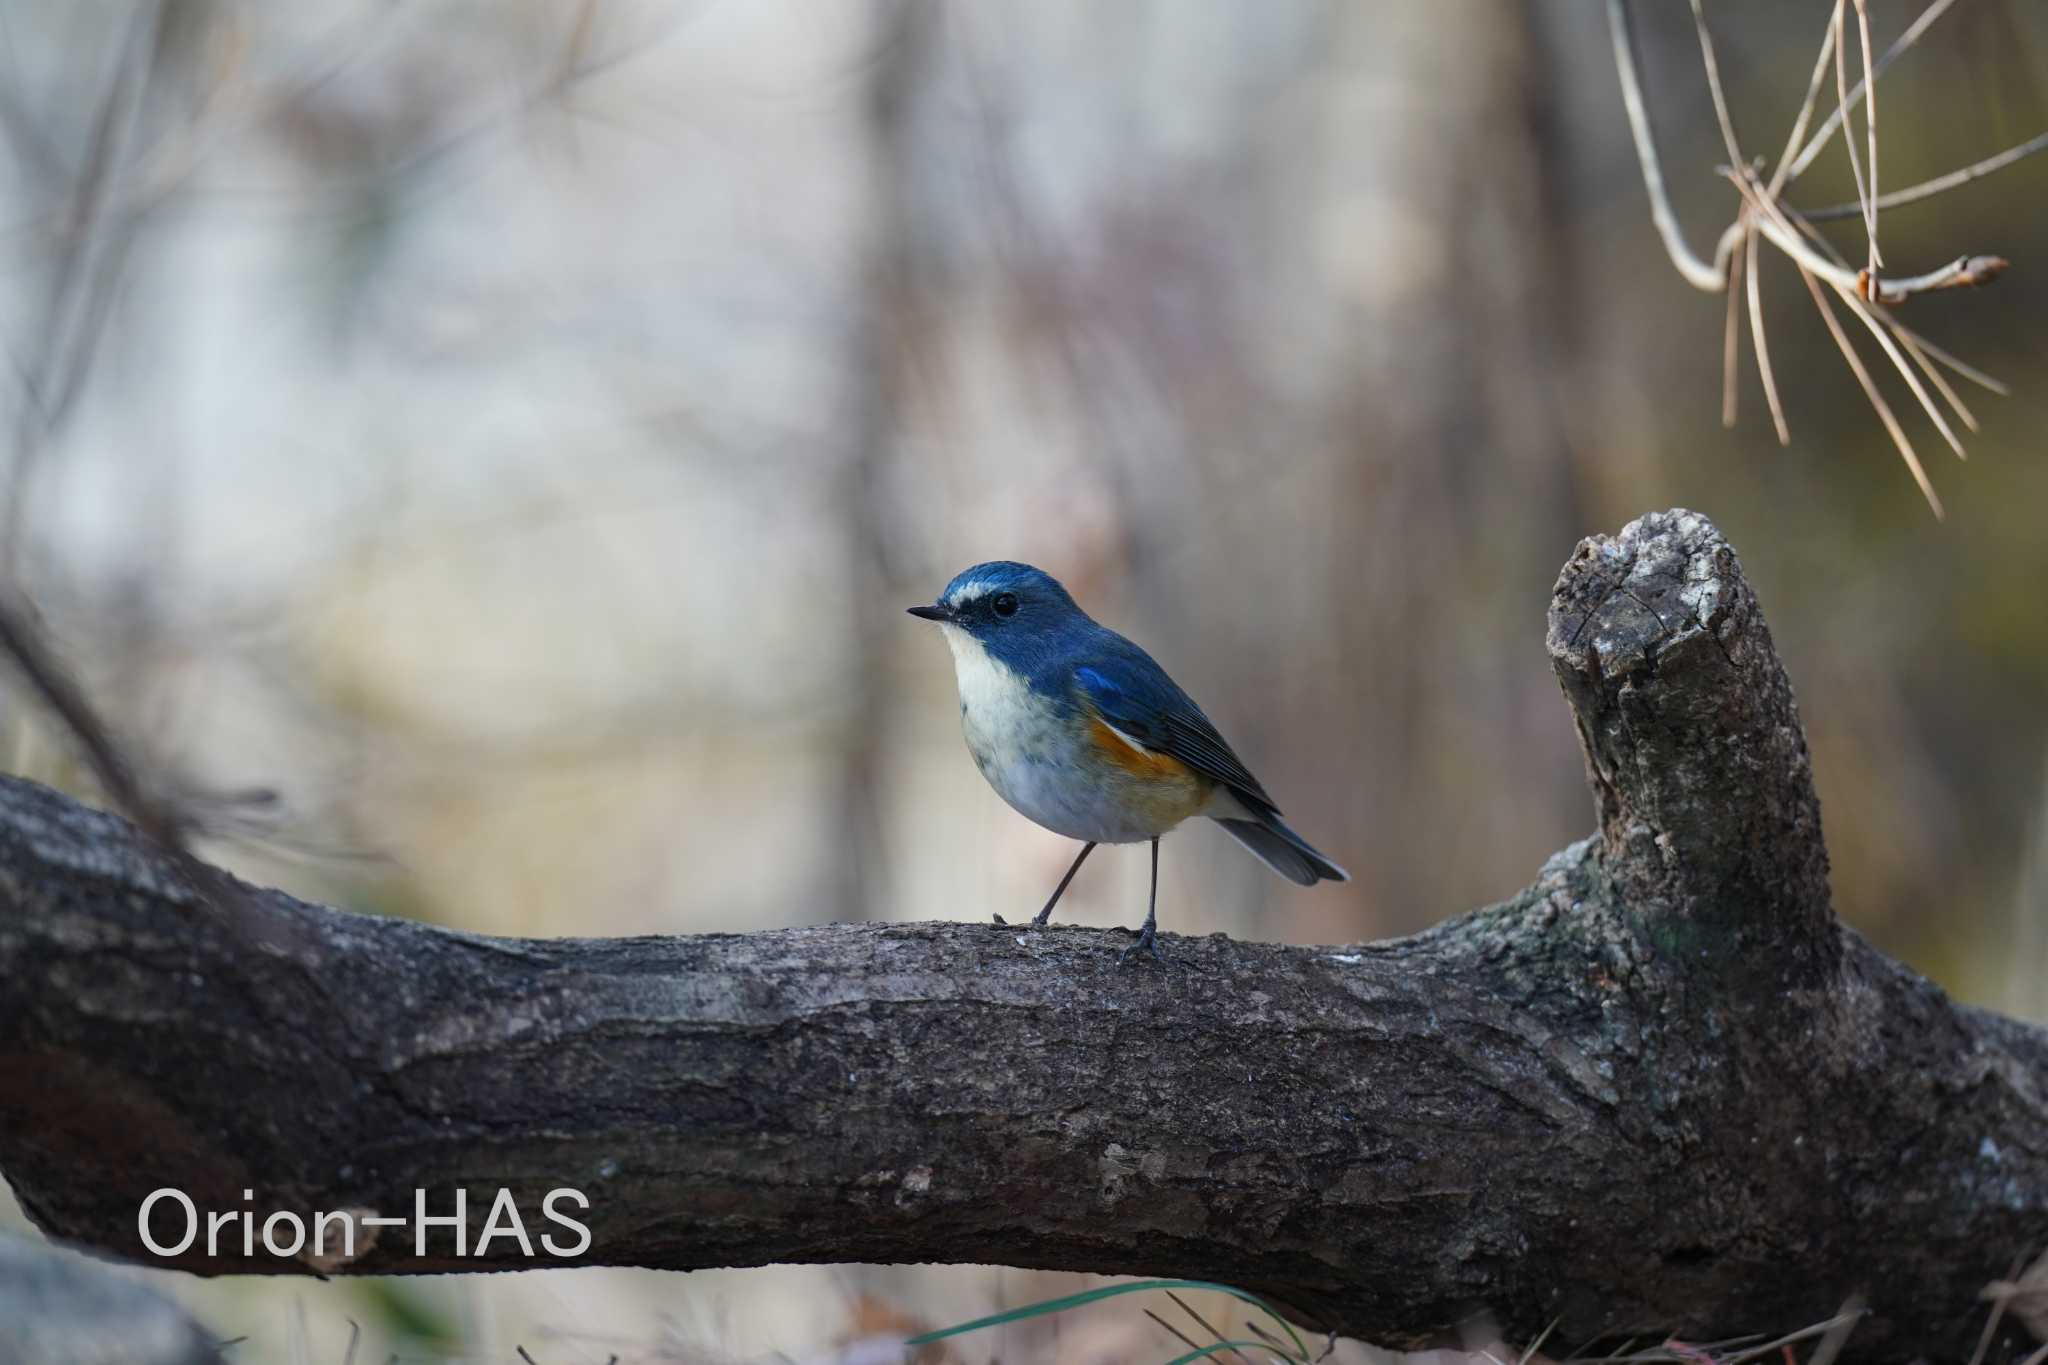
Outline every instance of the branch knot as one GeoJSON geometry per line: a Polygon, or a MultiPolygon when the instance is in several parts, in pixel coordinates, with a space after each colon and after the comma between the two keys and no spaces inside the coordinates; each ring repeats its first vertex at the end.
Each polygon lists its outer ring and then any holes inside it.
{"type": "Polygon", "coordinates": [[[1685,950],[1686,961],[1759,966],[1751,955],[1765,949],[1785,966],[1825,967],[1834,937],[1818,805],[1795,701],[1757,602],[1732,548],[1705,516],[1680,509],[1637,519],[1616,535],[1585,539],[1559,579],[1550,608],[1548,644],[1555,669],[1576,717],[1600,814],[1606,863],[1646,935],[1661,947],[1685,950]]]}

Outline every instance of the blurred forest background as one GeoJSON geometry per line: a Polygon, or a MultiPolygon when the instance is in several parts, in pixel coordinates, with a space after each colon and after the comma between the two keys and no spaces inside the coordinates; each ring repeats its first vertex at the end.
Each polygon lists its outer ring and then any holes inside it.
{"type": "MultiPolygon", "coordinates": [[[[207,855],[307,897],[503,934],[694,932],[866,917],[975,919],[1034,911],[1074,851],[1002,807],[961,746],[947,650],[903,610],[982,558],[1040,563],[1186,683],[1350,885],[1296,890],[1207,828],[1167,841],[1160,910],[1166,930],[1330,943],[1407,932],[1510,893],[1593,822],[1574,733],[1542,649],[1548,589],[1579,537],[1675,504],[1708,512],[1743,555],[1800,694],[1844,916],[1963,999],[2048,1017],[2048,402],[2048,156],[1883,218],[1895,274],[1989,251],[2015,262],[1996,288],[1919,297],[1901,315],[2014,390],[1971,397],[1984,427],[1957,464],[1859,332],[1948,509],[1933,518],[1782,255],[1763,259],[1762,296],[1793,441],[1777,446],[1745,344],[1740,421],[1720,425],[1723,299],[1687,287],[1653,235],[1599,4],[753,2],[14,2],[0,10],[0,311],[7,350],[4,567],[151,776],[210,817],[207,855]]],[[[360,1359],[590,1360],[811,1354],[881,1308],[944,1323],[1076,1281],[1015,1271],[846,1268],[675,1275],[595,1271],[373,1285],[165,1282],[252,1359],[339,1360],[352,1319],[368,1332],[360,1359]]],[[[2048,130],[2048,13],[2027,0],[1962,0],[1881,81],[1884,187],[1920,182],[2048,130]]],[[[1643,75],[1680,217],[1703,250],[1736,209],[1686,7],[1642,4],[1643,75]]],[[[1775,155],[1804,90],[1829,7],[1733,0],[1708,7],[1744,145],[1775,155]]],[[[0,700],[8,768],[91,795],[70,748],[18,688],[0,700]]],[[[1135,924],[1147,861],[1112,850],[1077,879],[1062,917],[1135,924]]],[[[1176,1346],[1133,1310],[1067,1329],[1061,1357],[1164,1359],[1176,1346]]],[[[1854,198],[1838,140],[1788,196],[1802,206],[1854,198]]],[[[1926,6],[1869,0],[1880,47],[1926,6]]],[[[967,1352],[1053,1353],[1021,1328],[967,1352]]],[[[1852,261],[1864,248],[1853,218],[1829,229],[1852,261]]]]}

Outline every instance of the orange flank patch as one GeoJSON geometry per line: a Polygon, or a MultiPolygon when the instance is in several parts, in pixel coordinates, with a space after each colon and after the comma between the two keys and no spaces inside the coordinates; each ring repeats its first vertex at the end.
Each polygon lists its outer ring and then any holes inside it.
{"type": "Polygon", "coordinates": [[[1088,738],[1102,764],[1096,780],[1106,788],[1101,797],[1119,808],[1125,821],[1150,833],[1163,833],[1206,808],[1216,783],[1185,763],[1165,753],[1150,750],[1124,737],[1102,719],[1092,718],[1088,738]]]}
{"type": "Polygon", "coordinates": [[[1137,778],[1154,781],[1185,781],[1196,776],[1187,765],[1167,754],[1143,749],[1123,737],[1103,720],[1096,719],[1091,722],[1091,740],[1102,755],[1119,768],[1137,778]]]}

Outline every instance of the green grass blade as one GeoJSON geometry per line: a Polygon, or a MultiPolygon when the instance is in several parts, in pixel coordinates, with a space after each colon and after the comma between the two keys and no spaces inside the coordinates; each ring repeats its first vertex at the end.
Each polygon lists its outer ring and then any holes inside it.
{"type": "MultiPolygon", "coordinates": [[[[1031,1304],[909,1338],[905,1346],[918,1347],[960,1335],[1039,1316],[1061,1312],[1120,1295],[1139,1292],[1174,1289],[1218,1292],[1238,1299],[1271,1317],[1285,1332],[1295,1347],[1297,1360],[1308,1361],[1308,1350],[1291,1323],[1256,1295],[1225,1284],[1190,1280],[1152,1280],[1105,1286],[1031,1304]]],[[[1205,1348],[1181,1359],[1190,1364],[1224,1348],[1220,1345],[1205,1348]]],[[[1270,1351],[1268,1343],[1255,1342],[1235,1344],[1234,1349],[1247,1345],[1270,1351]]]]}
{"type": "Polygon", "coordinates": [[[1226,1352],[1234,1352],[1249,1348],[1271,1352],[1273,1348],[1253,1339],[1237,1341],[1220,1341],[1205,1347],[1201,1347],[1175,1358],[1169,1365],[1191,1365],[1195,1362],[1226,1352]]]}

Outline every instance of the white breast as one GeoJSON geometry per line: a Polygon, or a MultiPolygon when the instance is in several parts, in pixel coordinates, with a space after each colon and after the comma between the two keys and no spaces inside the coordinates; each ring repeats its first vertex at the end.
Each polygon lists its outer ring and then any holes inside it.
{"type": "Polygon", "coordinates": [[[954,655],[965,739],[977,766],[994,789],[1012,808],[1044,827],[1076,840],[1121,843],[1148,839],[1161,831],[1126,811],[1087,766],[1080,739],[1049,700],[1033,692],[1024,678],[990,655],[970,633],[949,624],[942,629],[954,655]]]}

